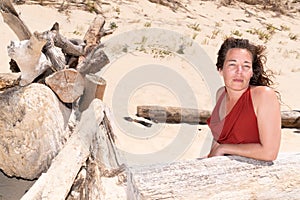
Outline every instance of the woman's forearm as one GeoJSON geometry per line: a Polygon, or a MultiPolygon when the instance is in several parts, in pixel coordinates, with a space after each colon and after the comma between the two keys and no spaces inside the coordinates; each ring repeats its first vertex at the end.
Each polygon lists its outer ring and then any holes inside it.
{"type": "Polygon", "coordinates": [[[268,148],[259,143],[249,143],[247,144],[221,144],[219,145],[217,150],[219,154],[223,155],[227,154],[236,155],[247,157],[260,160],[268,161],[272,161],[276,159],[278,154],[279,146],[278,148],[276,147],[268,148]]]}

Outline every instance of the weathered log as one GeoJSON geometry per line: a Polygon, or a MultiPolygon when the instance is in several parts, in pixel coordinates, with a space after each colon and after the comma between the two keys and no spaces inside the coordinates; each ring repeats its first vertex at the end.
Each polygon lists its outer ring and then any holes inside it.
{"type": "Polygon", "coordinates": [[[102,49],[102,45],[100,44],[100,40],[103,35],[105,35],[103,28],[105,23],[104,17],[100,16],[96,16],[89,28],[84,37],[84,41],[86,42],[86,45],[84,49],[84,56],[80,56],[78,65],[77,70],[84,75],[91,73],[96,73],[100,71],[103,67],[109,63],[109,60],[107,56],[102,49]]]}
{"type": "Polygon", "coordinates": [[[207,119],[211,115],[210,111],[187,108],[174,107],[168,106],[169,107],[157,106],[137,106],[137,116],[146,118],[155,122],[178,123],[205,124],[207,119]]]}
{"type": "MultiPolygon", "coordinates": [[[[178,123],[202,124],[206,124],[209,116],[210,118],[211,112],[209,111],[189,108],[185,108],[168,106],[167,107],[161,106],[137,106],[137,116],[146,118],[155,122],[178,123]]],[[[281,111],[282,125],[283,128],[300,128],[300,111],[281,111]]]]}
{"type": "Polygon", "coordinates": [[[150,166],[138,167],[130,167],[131,174],[127,177],[128,183],[128,199],[192,199],[271,199],[300,199],[300,174],[298,173],[300,169],[300,153],[294,154],[281,155],[275,162],[264,162],[236,156],[222,156],[199,160],[179,161],[168,164],[159,164],[150,166]]]}
{"type": "Polygon", "coordinates": [[[300,111],[298,110],[293,110],[291,111],[282,111],[281,113],[282,123],[282,127],[287,128],[300,128],[300,111]]]}
{"type": "Polygon", "coordinates": [[[34,33],[35,35],[38,39],[47,41],[43,47],[42,51],[49,59],[52,64],[52,67],[53,71],[58,71],[62,69],[65,69],[66,67],[65,55],[63,53],[60,48],[55,47],[54,43],[54,39],[56,35],[56,31],[46,31],[42,33],[36,32],[34,33]]]}
{"type": "Polygon", "coordinates": [[[51,64],[47,59],[44,54],[43,55],[41,51],[46,42],[45,40],[38,38],[34,35],[31,36],[30,40],[25,40],[18,42],[19,41],[12,42],[8,48],[8,53],[9,57],[16,61],[21,71],[21,76],[20,85],[22,86],[26,85],[30,83],[37,77],[47,69],[51,66],[51,64]]]}
{"type": "Polygon", "coordinates": [[[93,74],[88,74],[85,76],[84,85],[84,91],[82,97],[80,98],[79,105],[79,109],[81,112],[88,108],[89,104],[91,103],[94,98],[99,98],[97,99],[103,100],[104,93],[106,85],[106,81],[102,78],[97,75],[93,74]]]}
{"type": "MultiPolygon", "coordinates": [[[[117,195],[121,195],[123,200],[125,196],[125,187],[119,186],[112,182],[109,186],[102,182],[109,177],[108,175],[116,176],[123,171],[118,163],[114,145],[110,139],[109,134],[102,121],[105,116],[106,110],[105,106],[100,100],[96,99],[91,103],[89,108],[83,112],[79,123],[75,128],[74,132],[58,155],[56,156],[47,172],[42,175],[22,198],[22,200],[28,199],[32,200],[45,199],[55,199],[59,200],[68,199],[75,199],[76,195],[79,199],[111,199],[106,197],[110,196],[112,194],[106,194],[107,190],[106,188],[115,185],[114,188],[120,187],[118,192],[123,192],[123,196],[121,193],[117,195]],[[85,189],[77,196],[75,188],[83,183],[85,189]],[[73,185],[72,190],[71,187],[74,182],[79,185],[73,185]],[[114,169],[118,169],[114,175],[114,169]],[[78,173],[77,180],[74,179],[78,173]],[[79,179],[83,182],[78,182],[79,179]]],[[[111,180],[116,182],[116,179],[111,180]]]]}
{"type": "Polygon", "coordinates": [[[104,115],[105,113],[103,120],[99,127],[101,131],[95,134],[91,148],[91,154],[84,168],[82,168],[72,187],[72,189],[67,199],[68,200],[94,199],[121,200],[126,199],[126,187],[124,183],[126,178],[125,173],[126,168],[124,164],[121,165],[119,162],[119,154],[116,147],[114,143],[114,136],[112,128],[110,124],[112,121],[111,114],[108,108],[105,105],[104,115]]]}
{"type": "Polygon", "coordinates": [[[94,73],[94,74],[98,72],[106,65],[110,62],[107,56],[103,50],[102,49],[101,45],[99,45],[90,52],[84,61],[78,64],[78,70],[81,74],[85,75],[90,73],[94,73]]]}
{"type": "Polygon", "coordinates": [[[83,93],[84,89],[84,80],[80,73],[77,70],[73,69],[65,69],[54,73],[47,77],[46,76],[45,82],[57,95],[62,102],[67,103],[72,103],[76,101],[83,93]]]}
{"type": "Polygon", "coordinates": [[[0,91],[13,87],[19,85],[20,78],[21,74],[19,73],[0,73],[0,91]]]}
{"type": "Polygon", "coordinates": [[[58,99],[51,89],[45,85],[34,83],[24,87],[16,87],[8,89],[0,93],[0,161],[0,169],[9,176],[14,176],[29,179],[34,179],[40,176],[41,173],[47,170],[50,165],[51,161],[56,155],[62,147],[69,135],[65,133],[70,112],[58,99]]]}
{"type": "Polygon", "coordinates": [[[55,35],[53,39],[54,43],[55,46],[61,48],[63,53],[68,55],[75,56],[80,56],[84,54],[84,48],[85,44],[83,41],[77,42],[80,40],[69,40],[60,34],[59,29],[59,24],[56,22],[53,26],[50,31],[55,35]]]}
{"type": "Polygon", "coordinates": [[[4,22],[12,29],[19,39],[20,41],[25,40],[29,40],[32,35],[28,28],[24,23],[19,17],[19,16],[11,2],[11,0],[2,0],[0,4],[1,12],[4,22]]]}
{"type": "Polygon", "coordinates": [[[100,40],[102,36],[101,32],[105,31],[103,29],[103,28],[105,24],[105,20],[103,16],[97,15],[94,19],[86,33],[83,40],[85,41],[86,45],[85,50],[85,55],[89,55],[87,54],[96,46],[100,44],[100,40]]]}

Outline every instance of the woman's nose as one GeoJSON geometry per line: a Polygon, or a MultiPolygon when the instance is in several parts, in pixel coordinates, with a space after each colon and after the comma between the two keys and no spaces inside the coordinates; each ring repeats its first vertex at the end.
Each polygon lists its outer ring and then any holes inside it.
{"type": "Polygon", "coordinates": [[[243,65],[237,65],[236,67],[236,71],[237,73],[241,73],[243,69],[242,66],[243,65]]]}

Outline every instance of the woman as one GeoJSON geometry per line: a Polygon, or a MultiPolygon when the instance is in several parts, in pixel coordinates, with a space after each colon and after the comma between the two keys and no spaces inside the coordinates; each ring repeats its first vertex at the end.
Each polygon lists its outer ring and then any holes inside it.
{"type": "Polygon", "coordinates": [[[279,152],[281,133],[281,120],[280,105],[276,93],[269,87],[272,82],[269,78],[264,70],[264,47],[251,44],[248,40],[242,39],[228,38],[223,43],[218,53],[218,57],[216,66],[224,81],[225,86],[220,88],[216,93],[217,102],[211,116],[208,120],[208,124],[212,132],[214,140],[208,157],[227,155],[237,155],[260,160],[271,161],[275,160],[279,152]]]}

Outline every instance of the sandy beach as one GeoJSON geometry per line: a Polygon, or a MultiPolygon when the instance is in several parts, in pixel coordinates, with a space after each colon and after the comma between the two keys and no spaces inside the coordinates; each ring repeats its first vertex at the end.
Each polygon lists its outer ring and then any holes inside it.
{"type": "MultiPolygon", "coordinates": [[[[230,36],[248,38],[251,42],[267,46],[267,67],[274,72],[274,88],[280,93],[282,102],[281,110],[300,110],[300,47],[300,12],[294,12],[287,15],[269,10],[262,10],[258,6],[248,5],[240,2],[225,6],[214,1],[183,1],[172,10],[170,7],[156,4],[146,0],[136,1],[132,0],[120,1],[113,1],[101,4],[101,12],[105,19],[107,29],[113,25],[117,28],[112,34],[105,36],[101,42],[105,44],[115,40],[117,36],[127,33],[126,39],[132,38],[136,30],[147,29],[155,35],[152,29],[173,31],[165,41],[160,42],[161,46],[153,48],[149,40],[143,45],[139,44],[138,48],[129,45],[128,50],[132,47],[137,49],[124,53],[118,53],[119,57],[112,53],[108,52],[114,59],[103,70],[100,74],[107,81],[107,85],[103,101],[110,107],[116,119],[113,126],[117,137],[117,146],[124,155],[124,161],[135,164],[146,161],[139,158],[145,156],[149,162],[171,161],[177,159],[191,159],[204,156],[209,152],[211,137],[207,125],[169,124],[153,123],[150,129],[139,124],[125,121],[123,117],[128,116],[135,117],[137,105],[181,106],[209,110],[213,109],[214,97],[211,80],[215,80],[215,84],[222,86],[221,79],[216,72],[206,72],[203,68],[203,62],[208,63],[208,67],[215,68],[217,51],[224,38],[230,36]],[[197,45],[198,50],[205,52],[204,60],[197,69],[197,61],[191,60],[191,57],[184,57],[179,52],[172,51],[173,37],[178,39],[178,35],[197,45]],[[148,72],[144,75],[142,69],[147,68],[148,72]],[[162,71],[156,71],[157,67],[161,67],[162,71]]],[[[50,29],[55,22],[60,23],[60,33],[68,38],[82,38],[96,14],[74,8],[59,13],[57,8],[49,6],[27,5],[15,5],[16,10],[20,13],[21,18],[33,33],[35,31],[42,32],[50,29]]],[[[3,21],[1,16],[0,30],[1,34],[0,51],[1,56],[0,65],[0,72],[9,72],[9,58],[7,54],[7,47],[12,40],[18,39],[3,21]]],[[[300,130],[283,128],[280,153],[293,152],[300,152],[300,130]]],[[[21,185],[20,191],[25,191],[33,182],[14,182],[3,175],[0,178],[0,200],[19,199],[21,193],[11,196],[11,192],[7,188],[17,184],[21,185]]],[[[188,54],[195,56],[192,50],[188,54]]],[[[159,36],[152,36],[157,39],[159,36]]]]}

